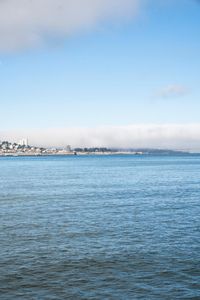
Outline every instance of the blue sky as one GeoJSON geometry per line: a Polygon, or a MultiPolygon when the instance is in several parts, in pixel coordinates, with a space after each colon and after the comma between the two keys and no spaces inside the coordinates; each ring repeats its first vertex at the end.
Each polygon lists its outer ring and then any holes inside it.
{"type": "MultiPolygon", "coordinates": [[[[156,1],[146,0],[146,3],[137,9],[137,15],[130,16],[128,21],[125,17],[116,20],[104,18],[85,30],[78,30],[74,33],[60,38],[54,35],[54,40],[50,34],[44,45],[31,47],[24,45],[20,48],[10,50],[0,46],[1,130],[62,128],[73,127],[124,126],[132,124],[180,124],[199,123],[200,99],[200,61],[199,57],[200,49],[200,2],[193,0],[156,1]]],[[[0,25],[0,43],[4,43],[4,39],[1,39],[1,23],[0,25]]]]}

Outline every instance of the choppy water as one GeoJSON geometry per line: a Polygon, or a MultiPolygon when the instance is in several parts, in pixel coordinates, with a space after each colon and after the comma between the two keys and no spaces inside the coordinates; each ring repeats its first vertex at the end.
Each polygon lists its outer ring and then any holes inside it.
{"type": "Polygon", "coordinates": [[[0,158],[0,285],[1,291],[0,300],[12,299],[18,300],[39,299],[140,299],[200,299],[199,281],[200,253],[200,156],[191,156],[166,157],[146,156],[107,156],[14,158],[0,158]]]}

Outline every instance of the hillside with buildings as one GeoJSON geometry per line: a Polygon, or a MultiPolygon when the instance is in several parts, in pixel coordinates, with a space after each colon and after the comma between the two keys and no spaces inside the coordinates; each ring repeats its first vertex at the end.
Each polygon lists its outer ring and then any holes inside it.
{"type": "Polygon", "coordinates": [[[4,141],[0,142],[0,155],[32,155],[41,154],[44,149],[42,148],[29,146],[28,143],[27,139],[23,139],[17,143],[16,142],[12,143],[13,142],[4,141]]]}

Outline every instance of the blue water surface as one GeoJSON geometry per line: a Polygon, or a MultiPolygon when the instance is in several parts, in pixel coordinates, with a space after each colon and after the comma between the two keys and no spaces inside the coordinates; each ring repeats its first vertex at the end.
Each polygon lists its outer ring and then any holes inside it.
{"type": "Polygon", "coordinates": [[[42,299],[50,300],[69,299],[173,299],[200,299],[199,283],[200,279],[200,155],[166,156],[133,156],[129,155],[117,156],[9,157],[0,157],[0,299],[7,300],[13,299],[17,300],[42,299]]]}

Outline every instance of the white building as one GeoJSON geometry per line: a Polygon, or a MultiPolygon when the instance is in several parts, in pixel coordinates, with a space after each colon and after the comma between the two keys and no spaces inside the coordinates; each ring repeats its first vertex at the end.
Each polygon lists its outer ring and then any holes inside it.
{"type": "Polygon", "coordinates": [[[18,143],[19,145],[24,146],[28,146],[28,139],[26,138],[21,139],[18,143]]]}

